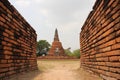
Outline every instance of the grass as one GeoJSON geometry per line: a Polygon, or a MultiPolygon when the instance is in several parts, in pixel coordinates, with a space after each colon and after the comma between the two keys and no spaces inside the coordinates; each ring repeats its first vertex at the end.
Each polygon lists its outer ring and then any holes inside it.
{"type": "Polygon", "coordinates": [[[79,59],[77,60],[39,60],[37,61],[38,65],[38,69],[40,70],[34,71],[26,72],[22,74],[16,74],[16,76],[11,79],[8,80],[58,80],[59,77],[59,80],[103,80],[100,77],[96,76],[93,75],[87,72],[81,68],[80,67],[80,61],[79,59]],[[54,77],[51,75],[55,75],[54,77]]]}

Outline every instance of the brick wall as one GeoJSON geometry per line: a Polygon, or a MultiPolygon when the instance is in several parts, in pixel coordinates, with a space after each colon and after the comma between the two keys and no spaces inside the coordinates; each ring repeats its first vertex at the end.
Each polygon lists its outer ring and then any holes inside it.
{"type": "Polygon", "coordinates": [[[77,57],[73,56],[62,55],[58,56],[52,55],[49,55],[45,56],[40,56],[36,58],[39,59],[79,59],[77,57]]]}
{"type": "Polygon", "coordinates": [[[26,21],[18,12],[7,0],[0,0],[0,80],[1,80],[10,76],[11,75],[22,72],[26,71],[33,70],[37,69],[36,56],[36,34],[34,30],[26,21]]]}
{"type": "Polygon", "coordinates": [[[82,28],[82,30],[80,34],[80,38],[81,54],[81,66],[89,71],[99,75],[100,76],[106,80],[116,80],[120,79],[120,0],[96,0],[96,2],[94,6],[92,11],[90,13],[82,28]]]}

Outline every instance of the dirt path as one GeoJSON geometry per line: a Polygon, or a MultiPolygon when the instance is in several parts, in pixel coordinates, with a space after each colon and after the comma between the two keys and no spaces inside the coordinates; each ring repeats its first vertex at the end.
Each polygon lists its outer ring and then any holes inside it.
{"type": "Polygon", "coordinates": [[[38,61],[38,66],[39,70],[38,71],[34,71],[27,73],[21,74],[14,77],[14,79],[9,79],[12,80],[101,80],[100,78],[95,76],[91,75],[78,67],[80,66],[79,62],[80,64],[79,60],[41,60],[43,61],[38,61]]]}
{"type": "MultiPolygon", "coordinates": [[[[49,65],[50,66],[45,67],[48,69],[44,69],[44,73],[42,75],[42,79],[45,80],[76,80],[76,76],[75,78],[76,75],[77,74],[72,71],[76,70],[78,67],[79,69],[79,63],[75,64],[77,63],[74,63],[74,61],[68,62],[70,61],[55,61],[51,62],[50,60],[49,65]]],[[[44,66],[44,63],[43,64],[44,66]]]]}

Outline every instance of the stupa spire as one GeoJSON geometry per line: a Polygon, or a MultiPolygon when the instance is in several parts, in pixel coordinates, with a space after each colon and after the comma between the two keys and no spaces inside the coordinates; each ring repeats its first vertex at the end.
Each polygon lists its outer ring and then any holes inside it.
{"type": "Polygon", "coordinates": [[[54,41],[59,41],[58,31],[57,28],[55,30],[54,41]]]}
{"type": "Polygon", "coordinates": [[[54,42],[53,40],[52,45],[48,53],[48,55],[57,56],[62,56],[60,55],[64,56],[65,54],[64,50],[62,46],[62,44],[59,40],[58,31],[56,27],[54,37],[54,42]]]}

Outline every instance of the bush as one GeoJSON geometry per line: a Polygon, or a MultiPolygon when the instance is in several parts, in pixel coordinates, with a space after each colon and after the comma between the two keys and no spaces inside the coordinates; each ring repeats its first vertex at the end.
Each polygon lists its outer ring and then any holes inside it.
{"type": "Polygon", "coordinates": [[[66,55],[70,56],[74,56],[78,58],[80,58],[80,49],[77,49],[72,52],[68,49],[66,49],[65,52],[66,55]]]}
{"type": "Polygon", "coordinates": [[[73,56],[77,56],[75,57],[80,58],[80,49],[77,49],[73,51],[73,56]]]}

